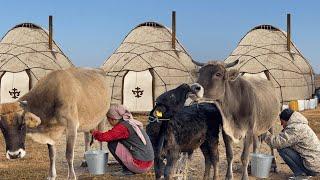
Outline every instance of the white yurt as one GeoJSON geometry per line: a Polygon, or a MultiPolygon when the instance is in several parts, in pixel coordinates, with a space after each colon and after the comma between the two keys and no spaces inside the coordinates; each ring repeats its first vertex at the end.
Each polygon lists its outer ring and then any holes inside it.
{"type": "Polygon", "coordinates": [[[52,49],[49,48],[49,32],[39,26],[32,23],[23,23],[15,26],[7,32],[0,42],[0,86],[1,88],[0,103],[13,102],[26,93],[36,84],[39,79],[54,70],[69,68],[74,66],[71,62],[53,40],[52,43],[52,49]]]}
{"type": "Polygon", "coordinates": [[[145,22],[135,27],[126,37],[114,53],[103,63],[102,67],[106,74],[110,79],[110,87],[112,90],[112,103],[120,103],[128,107],[130,111],[137,112],[146,112],[152,109],[155,99],[162,93],[174,88],[183,83],[193,83],[196,79],[195,71],[198,67],[191,57],[179,42],[178,40],[172,37],[172,33],[170,29],[156,22],[145,22]],[[176,43],[174,49],[172,43],[176,43]]]}
{"type": "Polygon", "coordinates": [[[287,33],[284,31],[271,25],[259,25],[250,30],[240,41],[236,48],[224,62],[229,63],[239,60],[239,63],[234,68],[239,70],[243,76],[254,76],[270,80],[273,84],[280,99],[283,104],[287,104],[291,101],[296,100],[303,100],[312,98],[315,89],[314,78],[314,72],[309,62],[298,49],[296,45],[287,37],[287,33]]]}

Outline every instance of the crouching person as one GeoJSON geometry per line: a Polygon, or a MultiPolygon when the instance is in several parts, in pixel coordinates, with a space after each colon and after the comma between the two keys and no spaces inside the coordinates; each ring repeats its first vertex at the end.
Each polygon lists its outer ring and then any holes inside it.
{"type": "Polygon", "coordinates": [[[307,119],[301,114],[299,112],[295,112],[289,109],[286,109],[281,112],[280,117],[281,125],[283,126],[283,130],[277,135],[267,135],[265,139],[266,143],[270,146],[274,148],[278,149],[279,154],[285,162],[290,168],[293,172],[295,177],[292,177],[292,179],[300,179],[306,176],[320,176],[320,142],[317,136],[311,128],[309,127],[307,119]]]}
{"type": "Polygon", "coordinates": [[[105,132],[93,131],[92,134],[95,139],[101,142],[108,142],[108,146],[109,150],[115,158],[122,166],[123,170],[114,174],[115,175],[131,175],[137,173],[143,173],[148,171],[152,167],[154,158],[154,154],[153,150],[152,145],[148,136],[144,130],[142,123],[134,119],[132,115],[124,106],[120,105],[111,105],[111,106],[107,114],[108,121],[113,128],[110,130],[105,132]]]}

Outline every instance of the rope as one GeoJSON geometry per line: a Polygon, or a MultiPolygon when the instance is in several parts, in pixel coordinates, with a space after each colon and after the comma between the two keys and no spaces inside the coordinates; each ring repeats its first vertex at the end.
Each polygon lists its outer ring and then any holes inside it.
{"type": "Polygon", "coordinates": [[[152,123],[155,122],[159,123],[161,121],[170,121],[170,119],[160,118],[155,117],[151,116],[148,116],[148,122],[152,123]]]}

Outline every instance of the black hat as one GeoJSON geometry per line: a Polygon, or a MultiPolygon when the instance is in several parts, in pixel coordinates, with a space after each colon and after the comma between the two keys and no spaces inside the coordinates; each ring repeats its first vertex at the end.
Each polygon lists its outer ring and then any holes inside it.
{"type": "Polygon", "coordinates": [[[289,120],[291,116],[294,112],[293,110],[286,108],[288,109],[284,109],[280,114],[280,119],[287,121],[289,120]]]}

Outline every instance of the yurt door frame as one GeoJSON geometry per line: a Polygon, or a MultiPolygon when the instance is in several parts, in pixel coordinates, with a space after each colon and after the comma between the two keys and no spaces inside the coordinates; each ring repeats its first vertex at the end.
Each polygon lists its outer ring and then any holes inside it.
{"type": "Polygon", "coordinates": [[[146,112],[150,111],[153,107],[154,101],[154,78],[149,68],[148,70],[142,71],[127,71],[124,76],[123,78],[122,85],[122,104],[126,106],[130,111],[135,112],[146,112]]]}
{"type": "Polygon", "coordinates": [[[28,68],[27,70],[19,72],[14,72],[5,71],[1,74],[0,79],[0,102],[3,103],[9,102],[13,102],[17,100],[25,94],[31,89],[31,80],[30,71],[28,68]],[[28,81],[27,83],[23,83],[21,82],[26,82],[24,81],[28,81]],[[7,80],[10,82],[3,82],[7,80]],[[7,86],[5,87],[2,86],[7,86]]]}

